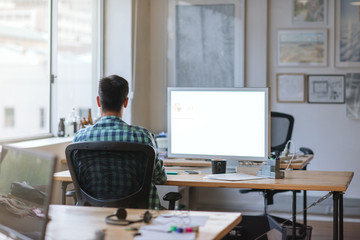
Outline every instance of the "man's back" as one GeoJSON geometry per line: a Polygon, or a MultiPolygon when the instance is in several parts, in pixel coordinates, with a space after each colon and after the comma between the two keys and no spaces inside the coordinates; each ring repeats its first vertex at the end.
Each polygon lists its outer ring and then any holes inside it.
{"type": "MultiPolygon", "coordinates": [[[[81,129],[76,135],[73,142],[90,141],[109,141],[128,142],[146,144],[155,147],[154,139],[149,131],[141,127],[128,125],[118,117],[114,116],[104,116],[95,124],[85,129],[81,129]]],[[[155,184],[162,184],[166,182],[166,173],[162,161],[156,158],[155,162],[152,188],[150,192],[149,207],[152,208],[160,208],[160,204],[155,184]]],[[[113,172],[115,168],[119,170],[119,174],[124,174],[127,170],[122,170],[113,162],[107,164],[111,166],[105,167],[113,172]]],[[[128,171],[135,172],[142,168],[142,166],[134,166],[130,159],[128,171]]],[[[128,184],[126,178],[119,178],[117,183],[114,183],[114,187],[118,184],[128,184]]],[[[97,194],[107,194],[100,189],[97,194]]]]}

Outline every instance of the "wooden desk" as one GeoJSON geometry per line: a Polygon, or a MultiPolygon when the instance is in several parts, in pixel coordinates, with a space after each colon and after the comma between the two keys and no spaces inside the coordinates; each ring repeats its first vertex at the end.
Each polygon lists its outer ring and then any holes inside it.
{"type": "MultiPolygon", "coordinates": [[[[211,161],[203,160],[193,160],[177,158],[172,158],[174,159],[165,159],[163,160],[164,164],[164,166],[169,167],[173,166],[194,167],[211,167],[211,161]]],[[[290,168],[298,170],[299,169],[303,169],[309,164],[313,157],[313,155],[301,155],[297,157],[296,157],[290,165],[290,168]]],[[[282,169],[286,169],[289,163],[285,162],[281,162],[280,164],[280,168],[282,169]]]]}
{"type": "MultiPolygon", "coordinates": [[[[302,170],[292,171],[285,171],[285,179],[272,179],[268,178],[252,180],[238,181],[226,181],[207,179],[202,178],[208,174],[187,174],[179,171],[178,175],[168,175],[168,179],[165,185],[185,186],[196,187],[206,187],[229,188],[245,188],[264,189],[287,190],[299,190],[322,191],[328,191],[345,192],[351,181],[353,176],[353,172],[322,171],[306,171],[302,170]]],[[[254,167],[250,168],[243,168],[239,171],[251,174],[256,175],[257,168],[254,167]]]]}
{"type": "Polygon", "coordinates": [[[203,160],[193,160],[177,158],[172,158],[174,159],[164,159],[163,162],[165,167],[177,166],[190,167],[211,167],[211,161],[203,160]]]}
{"type": "MultiPolygon", "coordinates": [[[[287,190],[293,190],[293,204],[292,208],[293,216],[293,222],[295,225],[296,219],[296,190],[324,191],[333,192],[333,239],[343,239],[343,195],[347,189],[353,177],[354,173],[350,172],[324,171],[307,171],[299,170],[297,171],[285,171],[285,179],[263,179],[240,181],[223,181],[207,179],[202,178],[207,174],[187,174],[181,173],[178,175],[169,175],[168,180],[165,185],[187,186],[196,187],[209,187],[232,188],[245,188],[264,189],[287,190]]],[[[246,172],[255,174],[257,170],[256,168],[248,168],[246,172]]]]}
{"type": "MultiPolygon", "coordinates": [[[[134,239],[133,234],[137,231],[128,231],[122,226],[109,225],[105,223],[105,217],[115,212],[117,208],[86,207],[57,205],[51,205],[49,213],[51,220],[47,226],[46,239],[53,240],[61,240],[65,239],[69,240],[73,239],[90,240],[96,239],[95,237],[97,230],[105,230],[105,240],[120,239],[134,239]]],[[[238,224],[239,224],[242,218],[241,213],[209,212],[202,212],[190,211],[190,216],[210,216],[204,227],[200,227],[196,239],[202,240],[215,239],[221,239],[238,224]]],[[[145,210],[135,209],[127,209],[127,219],[138,219],[139,215],[143,214],[145,210]]],[[[136,223],[129,226],[139,228],[143,223],[136,223]]],[[[159,211],[162,213],[172,213],[175,211],[159,211]]],[[[159,213],[155,211],[151,211],[154,217],[159,213]]]]}
{"type": "MultiPolygon", "coordinates": [[[[297,170],[302,170],[306,169],[306,167],[310,162],[313,158],[313,155],[300,155],[293,159],[293,161],[290,165],[289,168],[297,170]]],[[[285,162],[281,161],[280,164],[280,169],[286,169],[288,165],[288,162],[285,162]]]]}
{"type": "MultiPolygon", "coordinates": [[[[355,173],[351,172],[325,171],[307,171],[299,170],[297,171],[285,171],[285,179],[261,179],[241,181],[225,181],[206,179],[202,178],[207,174],[187,174],[180,171],[178,175],[168,175],[168,180],[165,185],[199,187],[209,187],[234,188],[272,189],[279,190],[293,190],[293,222],[296,223],[296,190],[324,191],[329,192],[333,192],[333,233],[334,239],[343,239],[343,195],[347,189],[355,173]]],[[[71,182],[70,172],[64,171],[55,174],[53,179],[60,181],[71,182]]],[[[243,168],[242,171],[256,175],[257,168],[252,167],[250,168],[243,168]]]]}

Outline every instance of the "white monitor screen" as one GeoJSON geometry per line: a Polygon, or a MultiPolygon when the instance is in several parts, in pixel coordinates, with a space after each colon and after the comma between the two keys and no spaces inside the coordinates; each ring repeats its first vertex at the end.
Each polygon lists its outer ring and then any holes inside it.
{"type": "Polygon", "coordinates": [[[238,88],[222,89],[174,88],[168,88],[168,157],[175,157],[202,158],[216,158],[242,160],[264,161],[268,158],[269,150],[269,94],[267,88],[238,88]]]}

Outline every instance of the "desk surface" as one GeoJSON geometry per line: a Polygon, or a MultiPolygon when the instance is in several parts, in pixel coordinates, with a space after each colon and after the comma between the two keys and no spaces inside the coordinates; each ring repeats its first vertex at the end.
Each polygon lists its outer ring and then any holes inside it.
{"type": "MultiPolygon", "coordinates": [[[[168,175],[168,179],[165,185],[168,185],[198,187],[213,187],[236,188],[272,189],[281,190],[301,190],[324,191],[332,191],[345,192],[347,189],[352,179],[354,174],[353,172],[323,171],[308,171],[300,170],[292,171],[285,171],[285,179],[272,179],[268,178],[251,180],[237,181],[226,181],[207,179],[202,178],[207,174],[187,174],[180,171],[178,175],[168,175]]],[[[240,172],[256,175],[257,169],[259,168],[252,167],[250,168],[241,168],[240,172]]]]}
{"type": "MultiPolygon", "coordinates": [[[[177,158],[173,158],[175,159],[165,159],[163,160],[164,164],[164,166],[176,166],[195,167],[211,167],[211,161],[201,160],[193,160],[177,158]]],[[[295,169],[302,169],[312,160],[313,156],[314,155],[302,155],[297,157],[296,157],[290,165],[290,168],[295,169]]],[[[280,168],[283,169],[287,168],[288,164],[287,162],[281,162],[280,164],[280,168]]]]}
{"type": "MultiPolygon", "coordinates": [[[[46,239],[52,240],[63,239],[74,239],[91,240],[96,239],[95,235],[98,230],[105,230],[105,240],[120,239],[133,239],[133,235],[136,231],[129,231],[125,230],[125,227],[119,226],[107,225],[105,222],[105,217],[115,212],[117,208],[86,207],[57,205],[51,205],[49,213],[51,220],[47,226],[46,239]]],[[[220,239],[222,238],[241,221],[241,213],[215,212],[204,212],[190,211],[190,216],[209,216],[209,218],[205,225],[200,228],[196,239],[220,239]]],[[[134,209],[127,209],[127,219],[135,220],[146,210],[134,209]]],[[[138,228],[144,223],[136,223],[129,226],[138,228]]],[[[160,213],[172,213],[175,211],[160,211],[160,213]]],[[[155,211],[151,211],[154,216],[159,213],[155,211]]]]}
{"type": "MultiPolygon", "coordinates": [[[[202,178],[208,174],[187,174],[180,170],[179,170],[177,175],[167,175],[168,179],[165,185],[198,187],[213,187],[236,188],[272,189],[281,190],[301,190],[324,191],[330,191],[345,192],[347,189],[352,179],[354,174],[353,172],[335,171],[306,171],[302,170],[292,171],[285,171],[285,179],[268,179],[270,178],[252,180],[236,181],[226,181],[207,179],[202,178]]],[[[54,181],[65,181],[72,182],[69,171],[63,171],[54,174],[54,181]]],[[[256,175],[258,168],[254,167],[244,167],[239,171],[251,174],[256,175]]]]}
{"type": "MultiPolygon", "coordinates": [[[[165,166],[169,167],[170,166],[174,166],[193,167],[211,167],[211,161],[203,160],[199,160],[179,158],[173,158],[171,159],[163,159],[164,165],[165,166]]],[[[292,163],[290,164],[289,168],[296,169],[302,169],[307,165],[309,164],[313,157],[313,155],[301,155],[294,159],[292,163]]],[[[283,169],[287,168],[288,164],[288,162],[281,162],[280,164],[280,168],[283,169]]],[[[61,159],[61,163],[66,164],[66,159],[61,159]]]]}

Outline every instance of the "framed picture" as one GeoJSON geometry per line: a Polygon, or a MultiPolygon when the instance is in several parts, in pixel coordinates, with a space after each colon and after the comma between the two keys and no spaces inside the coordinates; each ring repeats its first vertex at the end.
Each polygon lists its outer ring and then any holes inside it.
{"type": "Polygon", "coordinates": [[[277,102],[305,102],[305,74],[291,73],[280,73],[276,75],[277,91],[277,102]]]}
{"type": "Polygon", "coordinates": [[[327,66],[327,30],[318,30],[278,30],[278,65],[281,66],[327,66]]]}
{"type": "Polygon", "coordinates": [[[345,103],[345,75],[308,75],[308,103],[345,103]]]}
{"type": "Polygon", "coordinates": [[[336,62],[336,67],[360,67],[360,43],[359,39],[360,27],[360,16],[359,5],[356,5],[353,0],[340,0],[335,2],[336,6],[335,8],[337,12],[336,15],[336,58],[335,56],[336,62]]]}
{"type": "Polygon", "coordinates": [[[329,0],[292,0],[292,16],[291,14],[292,19],[291,20],[293,24],[308,24],[315,25],[319,24],[322,25],[326,25],[327,21],[327,1],[329,0]]]}
{"type": "Polygon", "coordinates": [[[359,72],[357,73],[347,73],[346,76],[346,114],[347,118],[352,119],[360,119],[360,100],[359,96],[360,90],[360,74],[359,72]]]}

